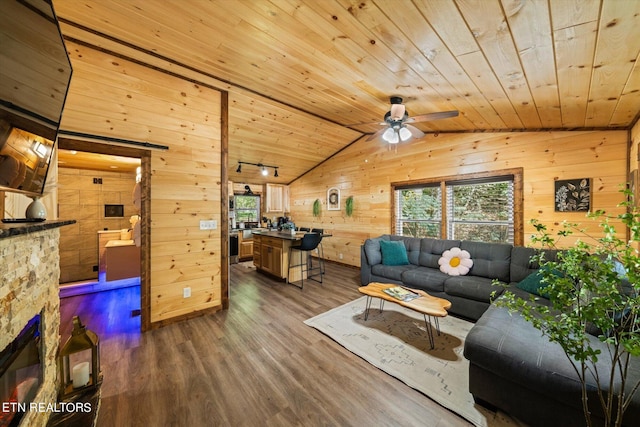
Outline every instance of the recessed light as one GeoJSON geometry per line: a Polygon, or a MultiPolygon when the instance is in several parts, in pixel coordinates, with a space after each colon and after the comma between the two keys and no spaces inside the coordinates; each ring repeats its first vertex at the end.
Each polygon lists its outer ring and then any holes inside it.
{"type": "Polygon", "coordinates": [[[75,150],[71,150],[70,153],[72,155],[76,155],[77,153],[77,151],[75,150]]]}

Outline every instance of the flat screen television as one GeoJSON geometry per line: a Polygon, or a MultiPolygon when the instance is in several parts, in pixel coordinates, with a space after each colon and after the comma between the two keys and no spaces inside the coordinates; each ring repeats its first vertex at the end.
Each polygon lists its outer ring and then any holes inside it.
{"type": "Polygon", "coordinates": [[[71,65],[51,0],[0,0],[0,46],[2,57],[0,71],[0,191],[11,191],[33,196],[41,195],[44,188],[62,113],[72,73],[71,65]]]}

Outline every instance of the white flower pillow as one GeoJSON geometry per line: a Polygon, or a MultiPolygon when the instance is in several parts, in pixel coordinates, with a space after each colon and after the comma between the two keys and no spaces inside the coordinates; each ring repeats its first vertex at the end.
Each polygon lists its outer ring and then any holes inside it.
{"type": "Polygon", "coordinates": [[[449,275],[454,276],[466,275],[473,265],[473,261],[471,258],[470,253],[457,247],[454,247],[442,253],[442,257],[437,261],[440,266],[440,271],[449,275]]]}

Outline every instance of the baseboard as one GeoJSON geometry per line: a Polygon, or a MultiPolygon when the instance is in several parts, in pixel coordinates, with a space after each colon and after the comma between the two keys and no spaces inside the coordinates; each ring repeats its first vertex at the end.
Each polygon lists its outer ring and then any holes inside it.
{"type": "Polygon", "coordinates": [[[106,291],[128,287],[136,286],[140,286],[140,277],[131,278],[106,282],[92,281],[69,284],[62,284],[59,288],[59,298],[66,298],[81,295],[106,291]]]}

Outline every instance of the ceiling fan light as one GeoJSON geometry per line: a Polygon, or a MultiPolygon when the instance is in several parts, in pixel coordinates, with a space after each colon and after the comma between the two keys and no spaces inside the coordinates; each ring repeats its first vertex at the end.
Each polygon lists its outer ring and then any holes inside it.
{"type": "Polygon", "coordinates": [[[391,141],[394,137],[398,138],[394,135],[396,134],[393,128],[391,127],[390,127],[383,133],[382,138],[383,140],[387,142],[391,143],[391,141]]]}
{"type": "Polygon", "coordinates": [[[400,140],[404,142],[405,141],[409,140],[412,136],[411,132],[406,127],[402,127],[399,131],[399,134],[400,140]]]}
{"type": "Polygon", "coordinates": [[[395,144],[399,142],[399,136],[397,131],[394,131],[389,141],[387,141],[391,144],[395,144]]]}

